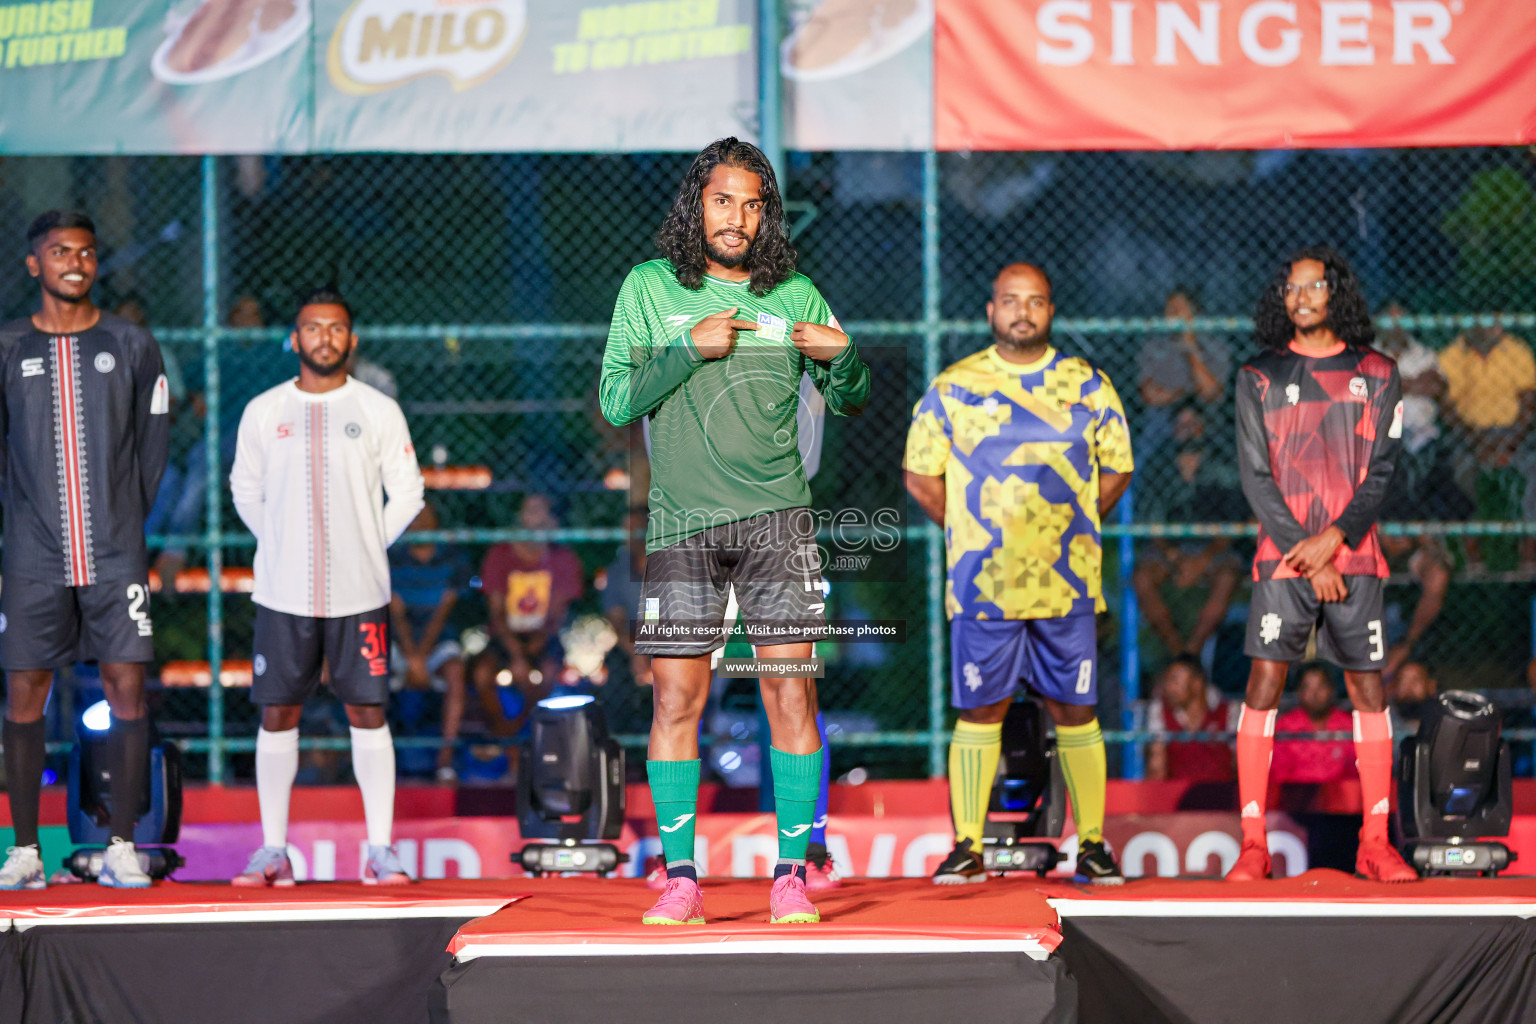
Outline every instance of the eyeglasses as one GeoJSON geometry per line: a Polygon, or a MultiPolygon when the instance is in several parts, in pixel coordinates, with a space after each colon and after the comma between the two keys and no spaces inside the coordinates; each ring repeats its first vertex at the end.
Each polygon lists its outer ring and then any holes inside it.
{"type": "Polygon", "coordinates": [[[1327,291],[1328,287],[1326,279],[1318,279],[1308,283],[1300,285],[1289,283],[1284,284],[1280,290],[1285,297],[1308,295],[1319,295],[1327,291]]]}

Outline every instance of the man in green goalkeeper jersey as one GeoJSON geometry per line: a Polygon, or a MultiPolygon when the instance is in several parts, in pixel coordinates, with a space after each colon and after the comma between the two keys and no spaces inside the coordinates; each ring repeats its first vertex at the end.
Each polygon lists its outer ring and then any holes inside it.
{"type": "MultiPolygon", "coordinates": [[[[814,513],[798,443],[797,411],[801,376],[808,373],[834,415],[857,415],[868,398],[870,373],[813,284],[794,270],[795,255],[784,228],[782,200],[771,165],[757,147],[728,137],[706,147],[695,160],[656,239],[665,256],[634,268],[620,290],[605,350],[600,388],[602,412],[617,427],[648,416],[652,454],[645,570],[637,615],[636,652],[652,655],[655,706],[647,766],[667,867],[667,889],[642,921],[662,925],[703,923],[703,904],[693,857],[699,774],[698,729],[711,681],[710,653],[725,643],[724,609],[733,584],[758,659],[810,659],[814,642],[827,636],[814,513]]],[[[770,921],[811,924],[820,918],[805,892],[804,865],[821,770],[815,684],[809,673],[787,666],[760,679],[769,725],[780,853],[770,897],[770,921]]]]}

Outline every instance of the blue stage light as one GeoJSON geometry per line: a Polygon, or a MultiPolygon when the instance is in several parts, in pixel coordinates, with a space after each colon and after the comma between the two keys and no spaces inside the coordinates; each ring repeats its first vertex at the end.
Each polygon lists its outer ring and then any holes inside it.
{"type": "Polygon", "coordinates": [[[107,700],[100,700],[85,710],[81,717],[81,723],[85,728],[94,732],[106,732],[110,729],[111,721],[111,712],[107,700]]]}
{"type": "Polygon", "coordinates": [[[594,702],[596,698],[590,695],[568,695],[551,697],[538,701],[539,707],[551,710],[567,710],[582,707],[594,702]]]}

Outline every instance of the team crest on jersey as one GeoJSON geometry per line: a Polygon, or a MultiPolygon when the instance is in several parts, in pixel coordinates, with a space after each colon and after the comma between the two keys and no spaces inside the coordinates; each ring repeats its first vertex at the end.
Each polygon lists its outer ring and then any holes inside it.
{"type": "Polygon", "coordinates": [[[361,436],[362,430],[359,424],[353,422],[345,425],[344,430],[345,435],[349,438],[356,439],[361,436]]]}
{"type": "Polygon", "coordinates": [[[995,396],[988,396],[982,403],[982,408],[987,415],[995,415],[999,407],[999,402],[995,396]]]}
{"type": "Polygon", "coordinates": [[[757,315],[757,336],[767,341],[783,341],[786,335],[788,325],[786,319],[764,312],[757,315]]]}
{"type": "Polygon", "coordinates": [[[1349,392],[1353,397],[1362,398],[1367,397],[1367,385],[1365,379],[1360,376],[1354,376],[1349,383],[1349,392]]]}
{"type": "Polygon", "coordinates": [[[94,366],[97,371],[104,374],[109,373],[115,368],[115,358],[110,352],[100,352],[95,357],[94,362],[94,366]]]}
{"type": "Polygon", "coordinates": [[[1299,384],[1292,383],[1287,385],[1285,390],[1287,403],[1291,405],[1296,405],[1299,401],[1299,384]]]}

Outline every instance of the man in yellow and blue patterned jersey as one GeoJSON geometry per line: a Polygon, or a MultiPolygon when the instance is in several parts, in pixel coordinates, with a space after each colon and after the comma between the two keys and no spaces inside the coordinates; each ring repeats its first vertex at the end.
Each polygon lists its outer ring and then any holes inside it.
{"type": "Polygon", "coordinates": [[[1101,521],[1127,489],[1134,465],[1123,406],[1107,375],[1084,359],[1063,354],[1049,343],[1054,308],[1048,275],[1031,264],[1011,264],[997,275],[987,313],[996,343],[940,372],[915,409],[905,453],[906,486],[931,518],[944,526],[947,558],[946,607],[951,623],[952,703],[960,712],[949,755],[950,790],[957,845],[933,876],[938,885],[980,881],[987,877],[980,854],[985,815],[1000,754],[1002,723],[1023,683],[1042,696],[1056,725],[1057,744],[1080,841],[1075,878],[1080,883],[1115,884],[1124,880],[1103,839],[1106,769],[1103,739],[1095,714],[1097,673],[1095,613],[1103,610],[1101,521]]]}

